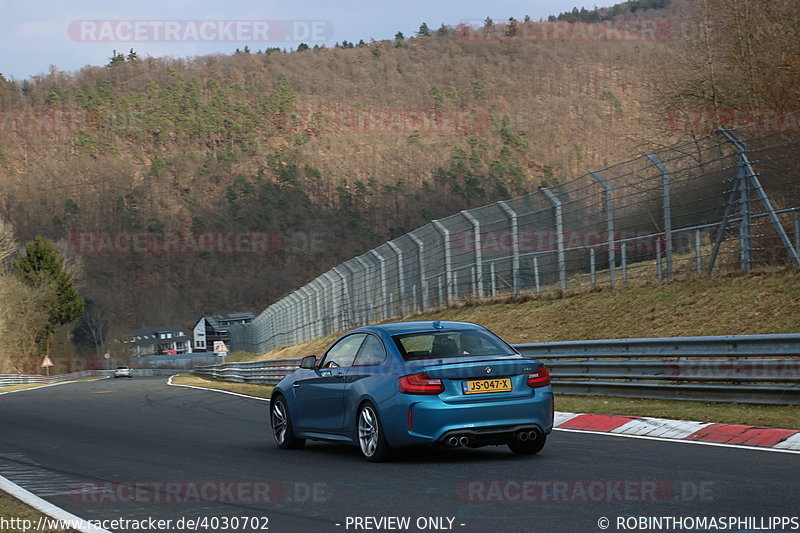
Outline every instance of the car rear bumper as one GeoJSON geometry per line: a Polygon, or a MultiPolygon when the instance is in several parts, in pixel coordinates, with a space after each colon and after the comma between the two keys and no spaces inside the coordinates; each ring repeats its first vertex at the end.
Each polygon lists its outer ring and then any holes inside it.
{"type": "Polygon", "coordinates": [[[458,403],[445,403],[437,397],[427,397],[399,394],[393,398],[397,404],[391,408],[382,405],[385,419],[383,424],[387,438],[391,446],[402,446],[420,444],[445,444],[451,435],[470,437],[471,442],[476,445],[500,443],[520,430],[537,431],[547,434],[552,431],[553,424],[552,391],[548,387],[539,389],[529,397],[504,400],[458,403]]]}

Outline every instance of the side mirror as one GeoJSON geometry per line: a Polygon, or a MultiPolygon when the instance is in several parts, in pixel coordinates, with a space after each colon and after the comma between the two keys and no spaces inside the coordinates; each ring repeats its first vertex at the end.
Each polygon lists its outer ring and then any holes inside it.
{"type": "Polygon", "coordinates": [[[299,367],[303,369],[316,369],[316,356],[311,355],[302,358],[299,367]]]}

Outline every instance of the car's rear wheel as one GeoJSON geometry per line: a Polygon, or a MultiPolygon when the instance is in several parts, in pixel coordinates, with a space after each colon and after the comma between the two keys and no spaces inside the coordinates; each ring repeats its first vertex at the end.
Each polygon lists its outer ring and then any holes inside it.
{"type": "Polygon", "coordinates": [[[289,411],[284,398],[279,395],[272,399],[270,412],[271,424],[274,439],[278,447],[282,449],[297,449],[302,447],[305,443],[305,439],[297,438],[294,434],[289,411]]]}
{"type": "Polygon", "coordinates": [[[535,439],[529,440],[521,441],[516,438],[513,439],[508,442],[508,446],[513,453],[519,455],[532,455],[537,453],[542,450],[546,442],[547,435],[543,433],[539,433],[535,439]]]}
{"type": "Polygon", "coordinates": [[[368,460],[374,462],[379,462],[387,459],[390,455],[391,450],[386,440],[380,420],[374,407],[369,403],[365,403],[359,411],[357,426],[359,446],[363,456],[368,460]]]}

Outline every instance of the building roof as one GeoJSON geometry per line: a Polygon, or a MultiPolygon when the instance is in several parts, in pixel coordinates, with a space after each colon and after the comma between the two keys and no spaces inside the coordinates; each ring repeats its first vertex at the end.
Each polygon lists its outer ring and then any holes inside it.
{"type": "Polygon", "coordinates": [[[132,338],[133,345],[142,345],[157,344],[165,340],[174,341],[189,340],[190,336],[184,327],[179,325],[174,325],[170,326],[159,326],[133,329],[128,332],[128,338],[132,338]],[[160,334],[171,333],[173,336],[169,339],[161,339],[160,334]]]}
{"type": "Polygon", "coordinates": [[[205,320],[212,329],[216,331],[220,331],[228,327],[228,324],[223,324],[223,322],[235,321],[237,323],[242,321],[249,322],[255,318],[255,314],[248,312],[240,312],[238,313],[219,314],[211,315],[206,315],[201,318],[201,320],[205,320]]]}

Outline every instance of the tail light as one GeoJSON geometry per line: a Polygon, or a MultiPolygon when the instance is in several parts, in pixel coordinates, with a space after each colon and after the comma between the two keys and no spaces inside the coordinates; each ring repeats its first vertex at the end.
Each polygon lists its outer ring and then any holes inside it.
{"type": "Polygon", "coordinates": [[[444,386],[441,379],[428,377],[426,373],[419,373],[400,377],[398,381],[398,388],[399,392],[407,394],[432,395],[441,394],[444,390],[444,386]]]}
{"type": "Polygon", "coordinates": [[[545,387],[551,384],[549,372],[545,366],[540,366],[537,370],[537,372],[529,374],[527,380],[527,385],[533,388],[545,387]]]}

